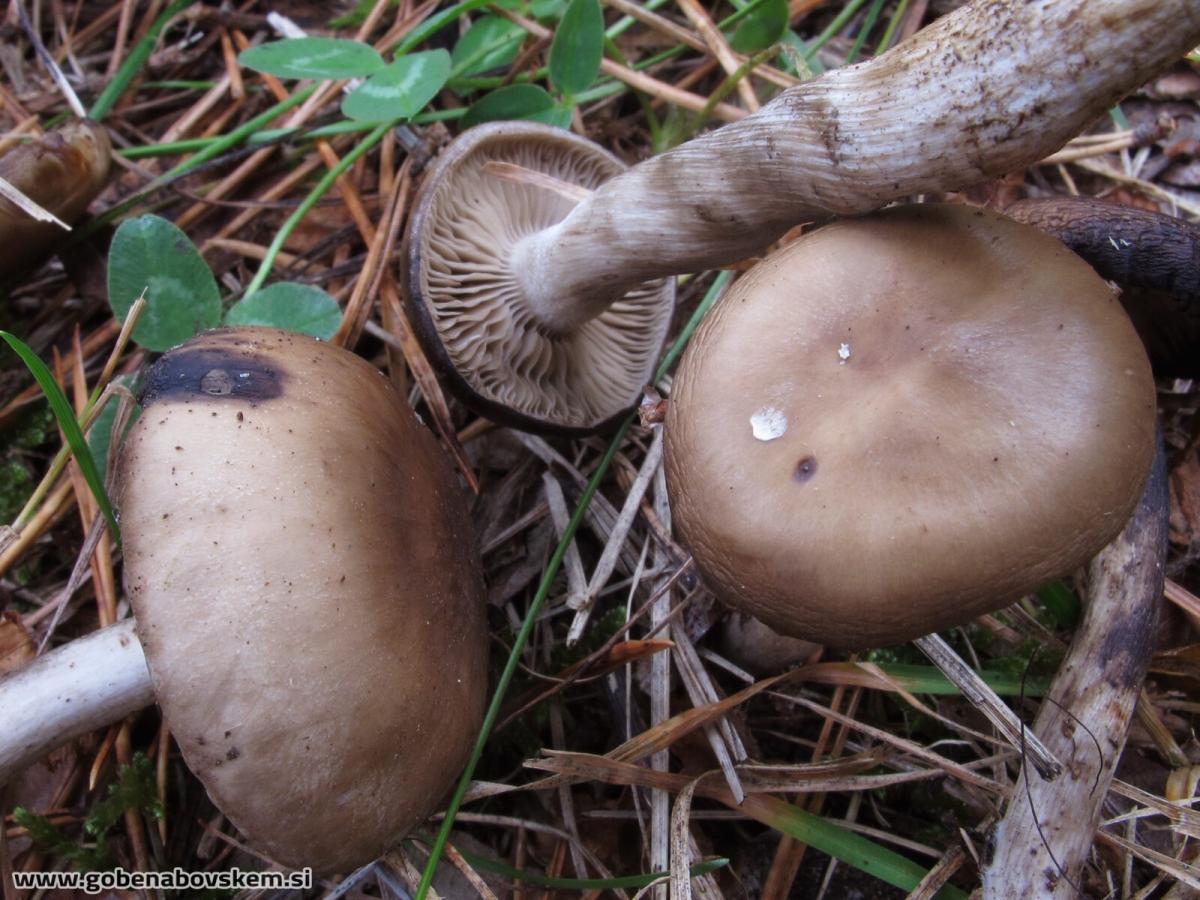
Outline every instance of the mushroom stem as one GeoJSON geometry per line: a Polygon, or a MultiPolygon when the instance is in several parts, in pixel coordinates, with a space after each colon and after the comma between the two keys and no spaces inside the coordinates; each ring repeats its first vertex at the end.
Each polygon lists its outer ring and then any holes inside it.
{"type": "Polygon", "coordinates": [[[1102,277],[1127,285],[1165,291],[1180,298],[1181,304],[1200,306],[1200,225],[1175,217],[1092,198],[1074,196],[1020,200],[1003,209],[1005,215],[1055,236],[1091,265],[1102,277]]]}
{"type": "Polygon", "coordinates": [[[983,874],[984,898],[1077,896],[1081,868],[1093,843],[1099,815],[1124,745],[1126,734],[1152,653],[1158,605],[1162,594],[1167,542],[1168,503],[1164,454],[1160,449],[1140,504],[1122,533],[1093,560],[1088,572],[1088,604],[1082,623],[1036,719],[1034,730],[1065,763],[1064,773],[1052,783],[1031,774],[1027,765],[1012,790],[1008,810],[993,836],[994,853],[983,874]]]}
{"type": "Polygon", "coordinates": [[[532,307],[563,333],[595,317],[639,282],[726,264],[755,253],[799,221],[828,215],[864,213],[898,197],[959,189],[1026,166],[1056,150],[1120,98],[1200,42],[1200,6],[1190,0],[977,0],[940,19],[891,51],[867,63],[837,70],[788,90],[753,115],[644,162],[606,183],[558,224],[523,239],[514,250],[512,268],[532,307]]]}
{"type": "Polygon", "coordinates": [[[1055,197],[1017,201],[1003,210],[1004,214],[1055,236],[1092,266],[1102,277],[1118,282],[1123,288],[1121,300],[1148,350],[1157,373],[1194,377],[1197,373],[1196,347],[1200,344],[1200,226],[1183,219],[1092,198],[1076,197],[1055,197]]]}
{"type": "Polygon", "coordinates": [[[125,620],[59,647],[0,679],[0,709],[4,709],[5,728],[0,733],[0,784],[56,747],[73,738],[115,722],[155,702],[155,695],[142,647],[134,631],[134,620],[125,620]]]}

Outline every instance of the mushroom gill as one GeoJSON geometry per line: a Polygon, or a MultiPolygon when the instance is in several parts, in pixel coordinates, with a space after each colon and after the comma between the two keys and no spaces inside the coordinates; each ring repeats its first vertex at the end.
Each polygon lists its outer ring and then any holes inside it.
{"type": "Polygon", "coordinates": [[[649,378],[663,341],[673,305],[673,284],[664,279],[638,286],[598,316],[571,328],[559,328],[527,303],[511,260],[518,242],[561,221],[576,204],[570,196],[535,180],[504,179],[485,168],[488,163],[502,163],[590,191],[625,169],[615,157],[561,130],[521,123],[479,127],[470,133],[477,138],[444,157],[427,181],[410,236],[418,262],[409,271],[408,298],[418,333],[443,373],[458,373],[468,397],[486,413],[506,408],[521,418],[564,430],[596,428],[632,405],[649,378]]]}

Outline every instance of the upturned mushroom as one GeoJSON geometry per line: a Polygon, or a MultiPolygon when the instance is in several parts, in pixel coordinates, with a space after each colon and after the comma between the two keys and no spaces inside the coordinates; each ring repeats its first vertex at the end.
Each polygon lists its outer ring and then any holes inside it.
{"type": "MultiPolygon", "coordinates": [[[[674,299],[674,280],[659,280],[640,285],[597,314],[576,315],[570,305],[527,294],[512,259],[521,243],[555,225],[571,211],[576,201],[627,168],[607,151],[568,132],[538,123],[494,123],[471,129],[442,154],[424,182],[407,237],[407,297],[415,328],[436,367],[457,393],[483,413],[513,426],[567,433],[589,432],[608,425],[643,387],[657,359],[670,320],[674,299]],[[540,173],[542,179],[507,179],[498,175],[506,169],[540,173]]],[[[595,253],[605,253],[599,235],[595,253]]]]}
{"type": "MultiPolygon", "coordinates": [[[[106,129],[91,120],[77,120],[28,143],[19,144],[0,157],[0,176],[23,195],[67,225],[75,223],[107,183],[111,166],[111,145],[106,129]]],[[[0,278],[8,278],[29,268],[41,260],[67,232],[56,222],[36,219],[11,200],[0,197],[0,244],[5,250],[0,256],[0,278]]]]}
{"type": "Polygon", "coordinates": [[[779,632],[846,649],[889,645],[962,623],[1000,607],[1083,564],[1120,531],[1139,497],[1154,453],[1155,395],[1150,367],[1137,336],[1110,286],[1056,240],[992,212],[960,206],[920,204],[827,225],[765,259],[724,296],[698,329],[681,361],[666,418],[665,461],[674,523],[707,583],[726,604],[761,619],[779,632]]]}
{"type": "Polygon", "coordinates": [[[465,133],[426,193],[464,199],[459,202],[429,201],[409,235],[409,301],[437,328],[420,328],[428,352],[453,372],[449,383],[483,414],[528,428],[593,429],[634,404],[662,337],[657,327],[623,332],[617,340],[645,364],[603,392],[586,386],[593,361],[555,352],[574,341],[575,331],[628,301],[652,280],[729,263],[758,252],[800,221],[866,212],[905,196],[954,190],[1027,166],[1057,149],[1126,93],[1200,43],[1200,7],[1192,0],[974,0],[872,61],[834,71],[785,91],[755,114],[613,176],[573,205],[558,197],[552,214],[535,221],[529,212],[562,176],[541,165],[556,154],[530,137],[519,164],[547,175],[540,184],[532,175],[521,189],[487,184],[478,166],[459,164],[469,157],[488,158],[492,135],[512,153],[513,132],[465,133]],[[573,414],[504,384],[511,371],[516,382],[551,371],[555,394],[589,398],[573,414]],[[508,250],[503,258],[483,250],[494,245],[508,250]],[[490,196],[479,203],[465,201],[481,192],[490,196]],[[509,309],[495,312],[497,295],[509,309]]]}
{"type": "Polygon", "coordinates": [[[255,848],[283,864],[324,872],[347,871],[376,857],[434,809],[465,759],[482,716],[486,685],[486,633],[481,569],[475,538],[455,476],[430,435],[379,371],[349,352],[300,335],[258,327],[208,332],[166,354],[147,374],[143,413],[122,447],[118,496],[125,551],[125,579],[145,660],[125,625],[65,646],[0,682],[0,706],[6,709],[6,729],[0,740],[0,782],[55,743],[129,713],[148,701],[150,685],[185,759],[216,803],[255,848]]]}

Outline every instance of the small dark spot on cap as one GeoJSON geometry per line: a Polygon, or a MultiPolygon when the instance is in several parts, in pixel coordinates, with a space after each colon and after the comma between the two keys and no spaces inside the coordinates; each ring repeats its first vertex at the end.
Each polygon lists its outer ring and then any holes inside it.
{"type": "Polygon", "coordinates": [[[817,462],[816,458],[810,455],[803,458],[798,462],[793,473],[794,480],[803,483],[809,481],[815,474],[817,470],[817,462]]]}
{"type": "Polygon", "coordinates": [[[286,375],[274,360],[241,346],[221,345],[219,335],[209,335],[209,344],[198,346],[186,344],[166,354],[148,370],[141,398],[144,407],[161,400],[187,403],[220,401],[226,398],[239,398],[253,402],[274,399],[283,394],[286,375]]]}
{"type": "Polygon", "coordinates": [[[226,760],[232,761],[236,759],[240,756],[240,750],[236,747],[232,747],[227,750],[225,756],[226,760]]]}

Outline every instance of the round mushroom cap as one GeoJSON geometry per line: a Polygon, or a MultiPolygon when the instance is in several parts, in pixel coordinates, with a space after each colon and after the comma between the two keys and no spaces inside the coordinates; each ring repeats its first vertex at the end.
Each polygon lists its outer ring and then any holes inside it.
{"type": "Polygon", "coordinates": [[[1112,289],[1056,240],[994,213],[961,206],[906,206],[829,225],[767,257],[722,298],[695,334],[681,362],[666,420],[665,459],[674,523],[710,587],[726,603],[761,619],[777,631],[843,648],[880,646],[908,640],[997,609],[1084,563],[1119,532],[1139,497],[1154,452],[1155,390],[1146,356],[1112,289]]]}
{"type": "Polygon", "coordinates": [[[142,414],[122,448],[118,497],[125,548],[125,580],[161,707],[186,760],[217,804],[253,846],[281,863],[325,873],[348,871],[377,857],[436,808],[464,762],[477,733],[485,701],[487,646],[484,597],[477,542],[456,477],[432,437],[387,380],[364,359],[303,335],[262,328],[210,331],[169,352],[148,372],[142,414]]]}
{"type": "MultiPolygon", "coordinates": [[[[499,423],[535,431],[565,434],[586,434],[610,426],[635,404],[644,385],[651,380],[674,306],[674,279],[645,283],[581,326],[561,333],[536,318],[510,262],[518,242],[559,222],[577,205],[569,186],[592,190],[627,167],[602,148],[567,131],[535,123],[503,121],[471,128],[449,146],[426,176],[406,239],[406,296],[415,332],[439,373],[466,404],[499,423]],[[510,179],[496,173],[495,164],[515,166],[550,178],[510,179]],[[566,183],[568,190],[556,189],[554,182],[566,183]]],[[[603,253],[601,238],[595,252],[603,253]]]]}

